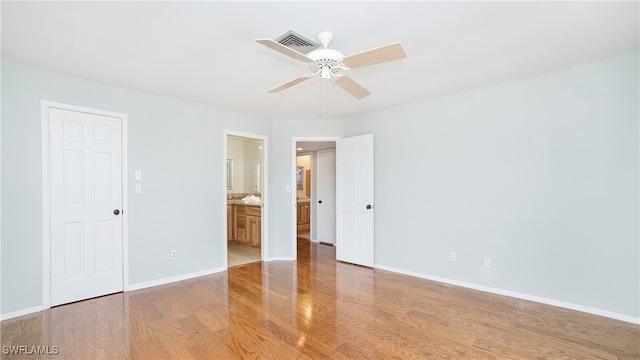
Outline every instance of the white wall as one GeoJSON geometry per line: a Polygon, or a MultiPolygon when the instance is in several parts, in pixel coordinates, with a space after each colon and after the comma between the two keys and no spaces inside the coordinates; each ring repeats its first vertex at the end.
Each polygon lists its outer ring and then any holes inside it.
{"type": "Polygon", "coordinates": [[[627,55],[531,78],[345,119],[344,136],[375,133],[375,263],[380,266],[566,303],[637,321],[640,317],[639,172],[639,53],[627,55]],[[492,257],[492,268],[483,268],[483,257],[492,257]],[[457,251],[457,262],[449,262],[449,251],[457,251]]]}
{"type": "Polygon", "coordinates": [[[245,139],[243,143],[244,151],[244,193],[254,193],[254,187],[256,180],[254,173],[258,171],[257,170],[256,165],[262,164],[262,149],[261,151],[262,142],[261,140],[251,139],[245,139]]]}
{"type": "Polygon", "coordinates": [[[235,137],[229,136],[227,140],[227,159],[233,160],[233,174],[232,189],[228,189],[227,193],[244,193],[244,147],[243,140],[239,138],[235,137]]]}
{"type": "Polygon", "coordinates": [[[262,141],[260,140],[232,136],[228,136],[227,159],[233,159],[233,189],[227,190],[227,193],[254,193],[253,187],[255,182],[254,173],[257,165],[262,163],[262,141]]]}
{"type": "Polygon", "coordinates": [[[148,283],[182,275],[221,269],[224,264],[224,240],[222,234],[223,222],[221,190],[224,180],[222,158],[224,129],[270,135],[273,121],[230,111],[123,89],[39,70],[8,62],[2,62],[2,215],[2,306],[0,314],[7,314],[40,306],[42,297],[42,213],[40,101],[45,100],[128,114],[129,175],[133,176],[135,169],[143,172],[143,194],[134,194],[134,179],[129,180],[129,228],[129,258],[130,280],[131,285],[148,283]],[[178,249],[178,259],[171,261],[170,249],[178,249]]]}

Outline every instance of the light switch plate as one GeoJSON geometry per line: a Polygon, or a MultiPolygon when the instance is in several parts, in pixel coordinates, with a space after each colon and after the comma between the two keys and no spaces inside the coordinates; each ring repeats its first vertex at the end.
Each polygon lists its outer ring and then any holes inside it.
{"type": "Polygon", "coordinates": [[[138,171],[135,171],[135,180],[139,180],[138,181],[142,179],[141,171],[140,170],[136,170],[138,171]]]}
{"type": "Polygon", "coordinates": [[[141,193],[142,191],[142,185],[140,184],[135,184],[135,193],[141,193]]]}

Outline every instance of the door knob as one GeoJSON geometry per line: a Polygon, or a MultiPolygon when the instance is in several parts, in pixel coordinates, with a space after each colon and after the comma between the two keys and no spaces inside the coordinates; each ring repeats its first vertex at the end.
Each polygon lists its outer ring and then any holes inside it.
{"type": "Polygon", "coordinates": [[[322,202],[322,200],[319,200],[318,203],[321,204],[322,202]]]}
{"type": "Polygon", "coordinates": [[[113,212],[114,215],[118,215],[120,214],[120,210],[118,209],[114,209],[113,212]]]}
{"type": "Polygon", "coordinates": [[[366,204],[366,209],[369,209],[367,210],[372,209],[372,205],[368,204],[367,206],[366,204]]]}

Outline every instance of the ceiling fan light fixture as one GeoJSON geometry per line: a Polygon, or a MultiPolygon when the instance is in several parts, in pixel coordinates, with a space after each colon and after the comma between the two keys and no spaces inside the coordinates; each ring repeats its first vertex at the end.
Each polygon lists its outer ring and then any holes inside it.
{"type": "Polygon", "coordinates": [[[320,31],[317,35],[318,40],[322,46],[326,49],[333,39],[333,33],[330,31],[325,31],[320,31]]]}

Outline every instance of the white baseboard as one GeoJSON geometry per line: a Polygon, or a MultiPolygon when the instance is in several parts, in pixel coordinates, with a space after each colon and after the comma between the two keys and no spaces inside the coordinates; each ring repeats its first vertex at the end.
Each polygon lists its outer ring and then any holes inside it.
{"type": "Polygon", "coordinates": [[[157,286],[194,278],[213,274],[221,272],[226,271],[226,268],[217,268],[203,271],[180,275],[151,281],[135,284],[130,284],[128,291],[132,291],[157,286]]]}
{"type": "Polygon", "coordinates": [[[272,257],[266,260],[265,261],[265,262],[276,261],[295,261],[296,259],[297,258],[289,257],[272,257]]]}
{"type": "Polygon", "coordinates": [[[38,312],[43,310],[42,306],[36,306],[34,307],[28,308],[0,315],[0,321],[2,321],[21,316],[26,315],[33,313],[38,312]]]}
{"type": "Polygon", "coordinates": [[[640,324],[640,318],[614,312],[585,306],[526,294],[495,288],[469,283],[433,276],[376,264],[375,268],[388,271],[416,277],[443,283],[506,296],[564,308],[609,318],[635,324],[640,324]]]}
{"type": "MultiPolygon", "coordinates": [[[[138,290],[155,286],[162,285],[203,276],[225,271],[227,268],[217,268],[199,272],[191,273],[147,282],[135,284],[130,284],[127,291],[131,291],[138,290]]],[[[9,319],[33,313],[44,310],[42,306],[37,306],[5,314],[0,314],[0,321],[9,319]]]]}

